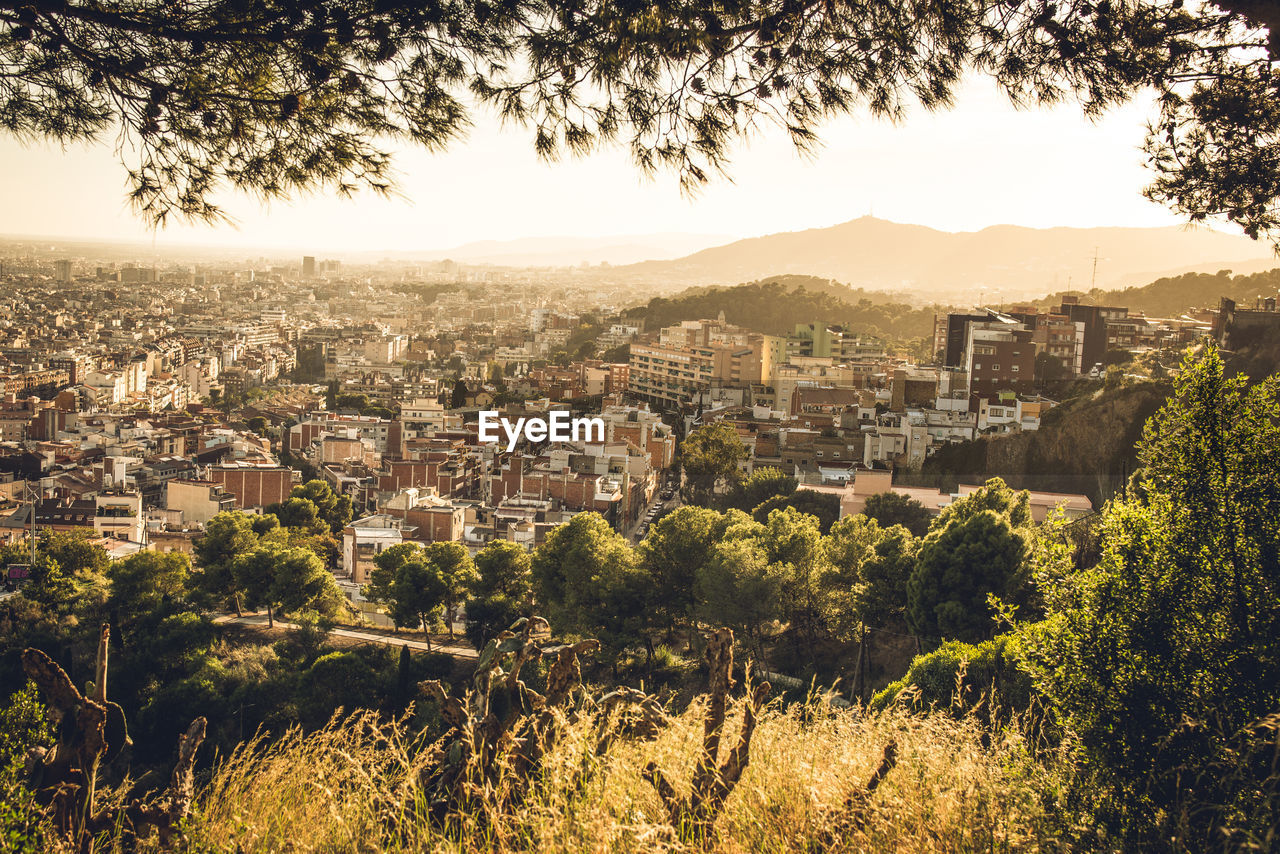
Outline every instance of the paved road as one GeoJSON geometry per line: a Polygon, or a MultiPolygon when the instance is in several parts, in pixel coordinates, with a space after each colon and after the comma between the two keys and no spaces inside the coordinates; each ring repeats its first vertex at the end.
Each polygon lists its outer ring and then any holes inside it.
{"type": "Polygon", "coordinates": [[[639,517],[629,530],[627,534],[628,538],[636,542],[643,538],[639,536],[640,525],[644,524],[647,517],[647,512],[654,507],[663,508],[673,510],[678,509],[681,505],[681,499],[677,491],[671,500],[664,501],[659,497],[654,500],[639,517]]]}
{"type": "MultiPolygon", "coordinates": [[[[380,643],[390,646],[398,647],[406,645],[412,650],[444,653],[461,658],[477,658],[477,652],[470,647],[442,642],[432,643],[429,648],[426,642],[360,631],[355,629],[335,628],[328,633],[340,637],[368,642],[380,643]]],[[[215,618],[214,623],[231,623],[247,625],[267,625],[267,618],[265,614],[248,614],[241,617],[226,615],[215,618]]],[[[276,618],[275,623],[276,627],[297,628],[294,624],[276,618]]]]}

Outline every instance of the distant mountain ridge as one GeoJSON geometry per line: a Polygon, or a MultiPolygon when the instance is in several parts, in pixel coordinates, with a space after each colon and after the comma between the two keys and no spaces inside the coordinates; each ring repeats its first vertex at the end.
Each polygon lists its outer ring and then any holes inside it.
{"type": "Polygon", "coordinates": [[[1089,288],[1097,255],[1097,286],[1125,286],[1161,273],[1201,270],[1211,272],[1238,262],[1258,263],[1271,255],[1270,247],[1245,237],[1201,228],[1033,228],[998,224],[975,232],[946,232],[919,225],[900,224],[867,216],[834,226],[740,240],[667,261],[649,261],[617,268],[618,275],[695,285],[734,284],[790,273],[832,278],[862,288],[896,291],[908,290],[936,300],[977,300],[981,288],[987,301],[1030,299],[1054,291],[1089,288]]]}
{"type": "Polygon", "coordinates": [[[602,264],[625,265],[657,259],[669,259],[722,243],[731,238],[721,234],[695,234],[667,232],[661,233],[599,237],[554,236],[476,241],[445,249],[393,253],[398,256],[422,260],[451,260],[462,263],[520,267],[558,267],[602,264]]]}

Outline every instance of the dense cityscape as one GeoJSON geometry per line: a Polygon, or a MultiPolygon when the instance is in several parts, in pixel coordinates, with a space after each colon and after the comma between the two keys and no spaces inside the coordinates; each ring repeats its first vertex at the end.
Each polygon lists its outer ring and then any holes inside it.
{"type": "MultiPolygon", "coordinates": [[[[350,268],[329,259],[162,267],[46,256],[14,254],[2,260],[4,395],[0,418],[4,542],[16,542],[35,530],[92,529],[114,558],[145,549],[186,551],[216,514],[230,508],[254,513],[287,500],[295,487],[318,478],[351,501],[355,516],[344,530],[341,560],[330,567],[357,600],[375,554],[393,542],[461,542],[474,551],[496,537],[531,547],[577,512],[601,512],[617,530],[633,534],[678,477],[673,471],[678,441],[704,424],[729,423],[747,448],[740,471],[777,467],[807,488],[839,497],[844,512],[858,512],[867,496],[888,488],[894,472],[915,473],[938,448],[988,435],[1035,430],[1056,401],[1041,391],[1079,377],[1101,379],[1120,354],[1155,366],[1216,329],[1218,305],[1161,319],[1067,297],[1057,307],[1002,306],[937,314],[929,364],[914,364],[877,336],[815,320],[777,336],[705,318],[649,330],[623,316],[629,290],[596,281],[566,284],[552,271],[459,270],[452,262],[350,268]],[[503,448],[476,440],[479,410],[542,413],[553,407],[600,413],[608,427],[603,442],[503,448]]],[[[1075,514],[1094,509],[1087,496],[1042,494],[1034,500],[1043,513],[1065,499],[1075,514]]],[[[952,494],[899,485],[937,513],[952,494]]],[[[1268,297],[1261,316],[1275,312],[1275,297],[1268,297]]],[[[27,569],[9,567],[11,584],[27,569]]]]}
{"type": "Polygon", "coordinates": [[[0,0],[0,604],[0,854],[584,854],[969,852],[1253,854],[1280,848],[1280,3],[1233,0],[612,3],[350,0],[0,0]]]}
{"type": "MultiPolygon", "coordinates": [[[[194,715],[218,750],[235,750],[251,727],[273,738],[295,726],[313,732],[347,708],[415,709],[423,732],[435,732],[432,678],[485,678],[510,644],[542,625],[576,638],[569,661],[602,643],[609,666],[591,671],[606,684],[656,680],[674,690],[699,679],[694,652],[700,625],[723,622],[729,643],[757,662],[745,673],[793,694],[822,683],[825,704],[880,711],[942,701],[970,666],[976,683],[1025,689],[1026,672],[1000,663],[1034,620],[1001,634],[991,612],[997,605],[1042,612],[1029,568],[1051,566],[1044,544],[1061,533],[1077,555],[1150,475],[1138,468],[1163,446],[1137,438],[1173,389],[1201,380],[1219,349],[1247,371],[1273,370],[1280,330],[1275,274],[1190,273],[1120,292],[1059,293],[1021,304],[928,306],[814,277],[787,276],[722,288],[670,288],[659,298],[601,268],[509,268],[441,262],[345,262],[314,257],[144,264],[13,241],[0,263],[4,399],[0,400],[0,632],[74,645],[82,615],[124,632],[116,689],[148,740],[128,754],[134,767],[155,767],[194,715]],[[160,683],[147,668],[176,656],[186,662],[160,683]],[[545,421],[599,426],[552,437],[545,421]],[[1119,303],[1119,293],[1162,315],[1119,303]],[[243,656],[266,656],[245,672],[243,656]]],[[[666,716],[653,696],[621,690],[648,715],[666,716]]],[[[75,670],[76,646],[64,646],[63,667],[75,670]]]]}

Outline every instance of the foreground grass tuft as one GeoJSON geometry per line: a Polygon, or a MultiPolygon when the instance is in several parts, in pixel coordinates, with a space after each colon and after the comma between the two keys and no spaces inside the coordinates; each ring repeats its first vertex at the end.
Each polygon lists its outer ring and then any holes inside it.
{"type": "MultiPolygon", "coordinates": [[[[814,701],[806,705],[769,706],[760,714],[750,765],[716,824],[713,838],[683,841],[668,822],[662,802],[642,772],[655,761],[680,786],[687,786],[702,733],[702,711],[695,703],[653,742],[618,741],[601,757],[586,720],[572,723],[535,780],[503,779],[498,786],[518,786],[530,790],[511,814],[483,807],[444,826],[433,826],[416,806],[422,752],[398,722],[382,722],[369,712],[348,716],[309,736],[294,731],[273,744],[249,743],[220,763],[198,798],[188,829],[192,851],[296,852],[437,851],[642,852],[708,849],[726,852],[906,851],[1058,851],[1057,823],[1042,794],[1062,789],[1058,762],[1030,759],[1028,746],[1014,730],[993,738],[973,716],[958,720],[949,714],[911,715],[895,707],[870,716],[814,701]],[[888,742],[897,742],[897,762],[853,822],[846,813],[847,800],[873,776],[888,742]]],[[[480,803],[506,803],[500,792],[486,792],[480,803]]]]}

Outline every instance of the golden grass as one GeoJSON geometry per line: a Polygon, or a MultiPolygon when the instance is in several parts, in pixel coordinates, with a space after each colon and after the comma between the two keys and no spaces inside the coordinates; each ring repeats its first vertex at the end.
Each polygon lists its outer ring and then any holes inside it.
{"type": "MultiPolygon", "coordinates": [[[[250,743],[219,764],[199,797],[189,826],[192,851],[294,852],[442,851],[637,852],[695,850],[670,828],[660,799],[640,771],[653,760],[680,784],[688,782],[703,729],[699,706],[694,705],[654,742],[617,741],[603,757],[594,756],[594,739],[585,720],[569,726],[565,737],[548,756],[540,780],[508,782],[528,791],[511,815],[478,810],[441,828],[421,817],[405,784],[414,778],[422,760],[399,724],[380,722],[371,714],[355,714],[309,736],[294,732],[274,744],[250,743]]],[[[957,720],[947,714],[913,715],[895,707],[877,715],[830,708],[817,699],[806,706],[769,706],[761,714],[748,769],[704,847],[721,852],[798,852],[1041,851],[1058,849],[1041,793],[1059,788],[1055,762],[1032,762],[1020,737],[1012,731],[984,746],[983,729],[973,718],[957,720]],[[890,738],[898,741],[898,762],[871,799],[862,827],[831,836],[847,797],[870,778],[890,738]]]]}

